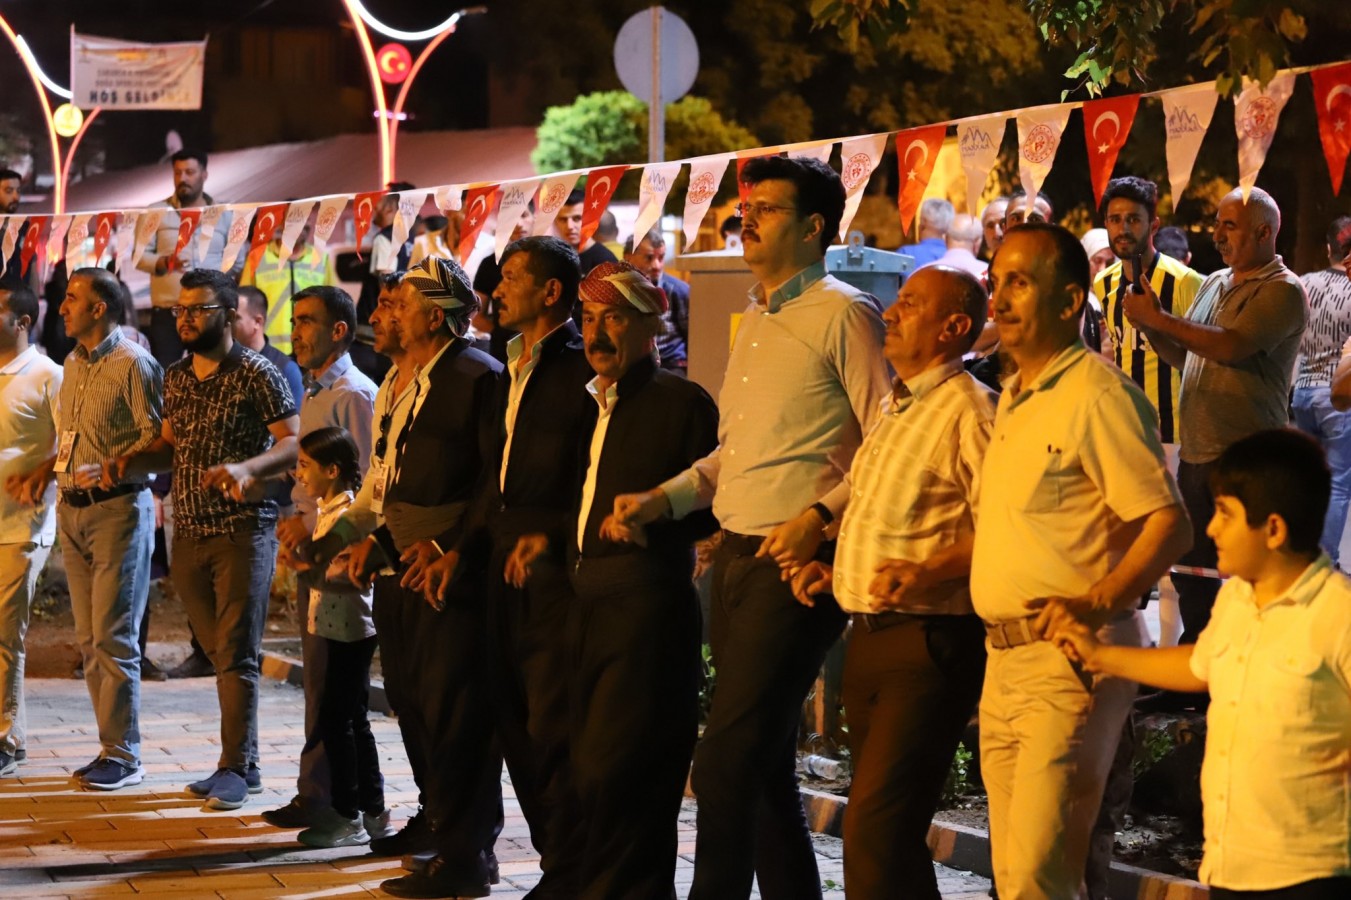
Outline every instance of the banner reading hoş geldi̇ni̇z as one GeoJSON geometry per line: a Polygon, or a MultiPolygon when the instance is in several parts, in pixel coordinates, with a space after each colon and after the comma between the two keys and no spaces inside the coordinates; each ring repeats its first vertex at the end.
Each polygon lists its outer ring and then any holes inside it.
{"type": "Polygon", "coordinates": [[[71,30],[71,80],[72,102],[81,107],[100,107],[105,110],[196,110],[201,108],[206,41],[157,44],[149,44],[78,34],[71,30]]]}

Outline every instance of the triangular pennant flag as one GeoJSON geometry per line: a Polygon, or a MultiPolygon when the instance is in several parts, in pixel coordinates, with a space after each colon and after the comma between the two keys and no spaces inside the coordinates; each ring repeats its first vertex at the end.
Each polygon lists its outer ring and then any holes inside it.
{"type": "Polygon", "coordinates": [[[257,209],[255,225],[248,255],[248,259],[256,270],[266,245],[273,240],[285,221],[288,204],[281,203],[261,206],[257,209]]]}
{"type": "Polygon", "coordinates": [[[1243,92],[1235,99],[1235,124],[1238,137],[1239,183],[1245,203],[1262,167],[1274,136],[1282,109],[1292,94],[1295,76],[1291,71],[1274,77],[1264,90],[1258,82],[1245,80],[1243,92]]]}
{"type": "Polygon", "coordinates": [[[143,214],[136,211],[124,211],[116,232],[115,264],[117,272],[123,273],[132,266],[131,259],[136,243],[136,237],[139,220],[143,214]]]}
{"type": "Polygon", "coordinates": [[[178,211],[180,220],[176,245],[172,255],[176,257],[186,248],[196,230],[202,216],[202,208],[183,208],[178,211]]]}
{"type": "Polygon", "coordinates": [[[900,188],[898,194],[898,206],[903,234],[909,234],[914,219],[931,178],[946,135],[946,124],[937,124],[900,132],[896,136],[897,157],[900,180],[900,188]]]}
{"type": "Polygon", "coordinates": [[[341,216],[347,205],[349,198],[344,195],[327,197],[319,201],[319,205],[314,232],[314,244],[323,252],[327,252],[328,242],[339,221],[341,216]]]}
{"type": "Polygon", "coordinates": [[[287,211],[284,228],[281,236],[282,248],[279,258],[278,268],[294,252],[297,241],[316,204],[313,200],[293,202],[287,211]]]}
{"type": "Polygon", "coordinates": [[[462,185],[441,186],[435,190],[435,204],[442,212],[447,213],[461,210],[461,201],[464,188],[462,185]]]}
{"type": "Polygon", "coordinates": [[[203,208],[197,231],[197,258],[202,259],[207,255],[213,238],[225,212],[225,206],[210,206],[203,208]]]}
{"type": "Polygon", "coordinates": [[[627,165],[593,169],[587,175],[580,242],[579,246],[584,247],[591,238],[599,225],[600,219],[607,207],[622,177],[628,169],[627,165]]]}
{"type": "Polygon", "coordinates": [[[1351,62],[1316,70],[1311,73],[1321,141],[1331,177],[1334,196],[1340,194],[1348,157],[1351,153],[1351,62]]]}
{"type": "MultiPolygon", "coordinates": [[[[5,218],[3,242],[0,246],[0,268],[7,268],[15,248],[18,243],[19,234],[25,221],[25,215],[12,215],[5,218]]],[[[6,275],[12,274],[5,270],[6,275]]]]}
{"type": "Polygon", "coordinates": [[[111,240],[117,219],[117,214],[112,212],[101,212],[94,218],[93,229],[94,241],[90,265],[99,265],[103,255],[111,240]]]}
{"type": "Polygon", "coordinates": [[[21,251],[21,277],[28,278],[31,262],[36,255],[43,239],[49,218],[45,216],[31,216],[28,221],[28,228],[24,235],[21,251]]]}
{"type": "Polygon", "coordinates": [[[691,162],[683,222],[687,245],[693,245],[697,237],[699,227],[718,191],[723,177],[732,158],[730,154],[698,158],[691,162]]]}
{"type": "Polygon", "coordinates": [[[462,265],[467,260],[474,247],[478,237],[490,215],[495,202],[498,185],[492,184],[470,188],[464,200],[465,218],[461,226],[460,241],[457,248],[458,260],[462,265]]]}
{"type": "Polygon", "coordinates": [[[62,259],[66,249],[65,239],[72,221],[72,215],[58,215],[51,218],[51,226],[46,246],[46,258],[49,265],[54,265],[62,259]]]}
{"type": "Polygon", "coordinates": [[[1189,182],[1199,148],[1212,120],[1218,97],[1213,81],[1162,92],[1160,96],[1165,113],[1166,155],[1174,210],[1176,209],[1189,182]]]}
{"type": "Polygon", "coordinates": [[[497,216],[495,236],[495,259],[499,262],[516,228],[534,196],[541,180],[537,178],[504,183],[502,187],[502,193],[497,216]]]}
{"type": "Polygon", "coordinates": [[[221,271],[228,272],[233,268],[239,253],[248,236],[249,228],[258,206],[251,204],[237,204],[229,207],[230,223],[225,246],[222,254],[221,271]]]}
{"type": "Polygon", "coordinates": [[[408,190],[399,194],[399,200],[393,221],[391,241],[394,247],[399,248],[407,242],[409,234],[427,197],[427,192],[420,190],[408,190]]]}
{"type": "Polygon", "coordinates": [[[1067,104],[1048,107],[1025,109],[1016,114],[1019,138],[1019,162],[1020,182],[1027,196],[1028,205],[1032,204],[1045,178],[1052,168],[1071,107],[1067,104]]]}
{"type": "Polygon", "coordinates": [[[354,199],[354,220],[356,244],[359,253],[364,241],[364,237],[372,224],[376,205],[381,201],[387,192],[383,190],[378,191],[357,193],[354,199]]]}
{"type": "Polygon", "coordinates": [[[996,160],[1007,129],[1008,115],[1002,113],[961,122],[957,126],[958,147],[967,184],[967,213],[973,216],[980,216],[980,199],[996,160]]]}
{"type": "Polygon", "coordinates": [[[644,167],[640,182],[639,197],[639,206],[632,233],[635,246],[660,219],[664,210],[664,203],[680,172],[681,162],[663,162],[648,165],[644,167]]]}
{"type": "Polygon", "coordinates": [[[828,142],[819,145],[794,148],[787,151],[787,156],[791,158],[811,158],[823,162],[828,162],[834,147],[834,142],[828,142]]]}
{"type": "Polygon", "coordinates": [[[841,143],[841,176],[846,192],[846,203],[839,230],[839,238],[843,240],[856,213],[872,173],[880,162],[885,151],[888,134],[882,133],[850,139],[841,143]]]}
{"type": "Polygon", "coordinates": [[[535,237],[551,234],[556,216],[565,203],[580,177],[579,173],[573,172],[546,177],[542,181],[538,189],[534,222],[532,232],[535,237]]]}
{"type": "Polygon", "coordinates": [[[65,250],[68,272],[88,264],[84,252],[83,245],[89,234],[89,223],[93,214],[78,214],[73,217],[68,231],[66,235],[65,250]]]}
{"type": "Polygon", "coordinates": [[[1100,206],[1103,195],[1121,149],[1129,135],[1137,111],[1140,97],[1137,93],[1085,102],[1082,111],[1092,184],[1096,204],[1100,206]]]}

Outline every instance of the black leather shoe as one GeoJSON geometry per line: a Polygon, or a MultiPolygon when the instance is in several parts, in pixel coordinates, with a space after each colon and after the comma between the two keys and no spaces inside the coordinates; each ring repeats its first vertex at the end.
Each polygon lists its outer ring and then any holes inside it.
{"type": "Polygon", "coordinates": [[[167,672],[167,678],[175,679],[213,676],[216,674],[214,665],[209,658],[204,655],[195,653],[190,655],[177,665],[167,672]]]}
{"type": "Polygon", "coordinates": [[[387,880],[381,884],[381,890],[393,896],[403,898],[474,898],[490,896],[491,888],[486,881],[479,883],[467,883],[463,875],[452,872],[440,856],[431,861],[424,872],[408,874],[399,878],[387,880]]]}
{"type": "MultiPolygon", "coordinates": [[[[402,865],[405,870],[414,873],[425,873],[432,861],[436,859],[437,854],[433,849],[422,852],[405,855],[402,860],[402,865]]],[[[495,855],[490,853],[487,857],[488,874],[490,886],[500,884],[500,873],[498,861],[495,855]]]]}
{"type": "Polygon", "coordinates": [[[141,661],[140,676],[142,681],[164,681],[168,679],[168,674],[152,660],[147,657],[143,657],[141,661]]]}
{"type": "Polygon", "coordinates": [[[374,839],[368,844],[372,854],[377,856],[400,857],[412,855],[435,849],[430,826],[423,812],[419,810],[413,817],[408,820],[400,831],[389,837],[374,839]]]}

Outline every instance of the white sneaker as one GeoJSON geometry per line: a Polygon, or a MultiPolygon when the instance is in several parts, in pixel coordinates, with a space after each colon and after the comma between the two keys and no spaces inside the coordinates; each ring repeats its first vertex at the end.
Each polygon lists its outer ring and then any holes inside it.
{"type": "Polygon", "coordinates": [[[315,817],[319,820],[312,826],[301,831],[297,837],[300,842],[311,847],[327,848],[357,846],[369,843],[370,836],[363,826],[361,817],[349,819],[329,808],[315,817]]]}
{"type": "Polygon", "coordinates": [[[375,815],[368,813],[362,813],[362,824],[371,839],[379,839],[393,836],[398,830],[391,824],[390,812],[388,808],[375,815]]]}

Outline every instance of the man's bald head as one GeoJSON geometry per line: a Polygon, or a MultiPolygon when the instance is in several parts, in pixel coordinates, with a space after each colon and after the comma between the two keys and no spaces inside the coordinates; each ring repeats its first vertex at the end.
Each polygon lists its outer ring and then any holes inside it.
{"type": "Polygon", "coordinates": [[[1254,186],[1245,204],[1240,188],[1233,190],[1220,201],[1214,225],[1214,243],[1226,265],[1238,272],[1247,272],[1268,264],[1275,258],[1276,238],[1280,228],[1281,217],[1279,207],[1269,193],[1254,186]]]}
{"type": "Polygon", "coordinates": [[[982,236],[982,223],[969,214],[956,214],[953,219],[947,235],[947,247],[952,248],[963,248],[975,252],[982,236]]]}

